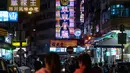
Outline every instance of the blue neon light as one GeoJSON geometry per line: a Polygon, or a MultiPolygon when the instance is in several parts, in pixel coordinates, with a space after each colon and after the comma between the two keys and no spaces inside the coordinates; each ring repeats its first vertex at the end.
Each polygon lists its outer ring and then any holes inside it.
{"type": "Polygon", "coordinates": [[[9,14],[9,21],[12,22],[17,22],[18,20],[18,12],[9,12],[8,16],[9,14]]]}
{"type": "Polygon", "coordinates": [[[8,11],[0,11],[0,21],[8,21],[8,11]]]}

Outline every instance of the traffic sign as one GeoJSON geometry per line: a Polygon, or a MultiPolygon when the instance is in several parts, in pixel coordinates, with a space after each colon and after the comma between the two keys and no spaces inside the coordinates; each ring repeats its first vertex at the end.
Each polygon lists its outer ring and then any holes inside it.
{"type": "Polygon", "coordinates": [[[127,34],[125,33],[118,33],[118,44],[126,44],[126,38],[127,34]]]}

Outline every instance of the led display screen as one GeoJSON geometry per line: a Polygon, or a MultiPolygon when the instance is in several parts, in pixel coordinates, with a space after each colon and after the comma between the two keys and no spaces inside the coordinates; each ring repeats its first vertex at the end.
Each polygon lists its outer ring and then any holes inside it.
{"type": "Polygon", "coordinates": [[[75,31],[76,26],[75,25],[75,8],[74,10],[75,1],[73,0],[56,0],[56,38],[59,39],[69,39],[74,38],[75,39],[76,38],[75,31]]]}

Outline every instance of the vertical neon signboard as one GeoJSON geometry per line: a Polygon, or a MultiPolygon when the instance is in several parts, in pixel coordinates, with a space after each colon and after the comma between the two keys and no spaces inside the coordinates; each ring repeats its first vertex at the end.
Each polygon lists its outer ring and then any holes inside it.
{"type": "Polygon", "coordinates": [[[56,38],[61,39],[67,39],[74,38],[74,30],[75,24],[74,26],[75,22],[74,24],[75,19],[75,15],[73,14],[75,14],[74,7],[74,0],[56,0],[56,38]]]}
{"type": "Polygon", "coordinates": [[[80,5],[80,20],[81,24],[84,23],[84,0],[81,0],[80,5]]]}

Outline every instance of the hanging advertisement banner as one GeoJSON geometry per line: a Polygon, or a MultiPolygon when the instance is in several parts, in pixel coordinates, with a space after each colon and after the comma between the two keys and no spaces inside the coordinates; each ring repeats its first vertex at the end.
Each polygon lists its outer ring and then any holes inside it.
{"type": "Polygon", "coordinates": [[[40,0],[8,0],[8,11],[12,11],[23,12],[39,12],[40,10],[40,0]]]}

